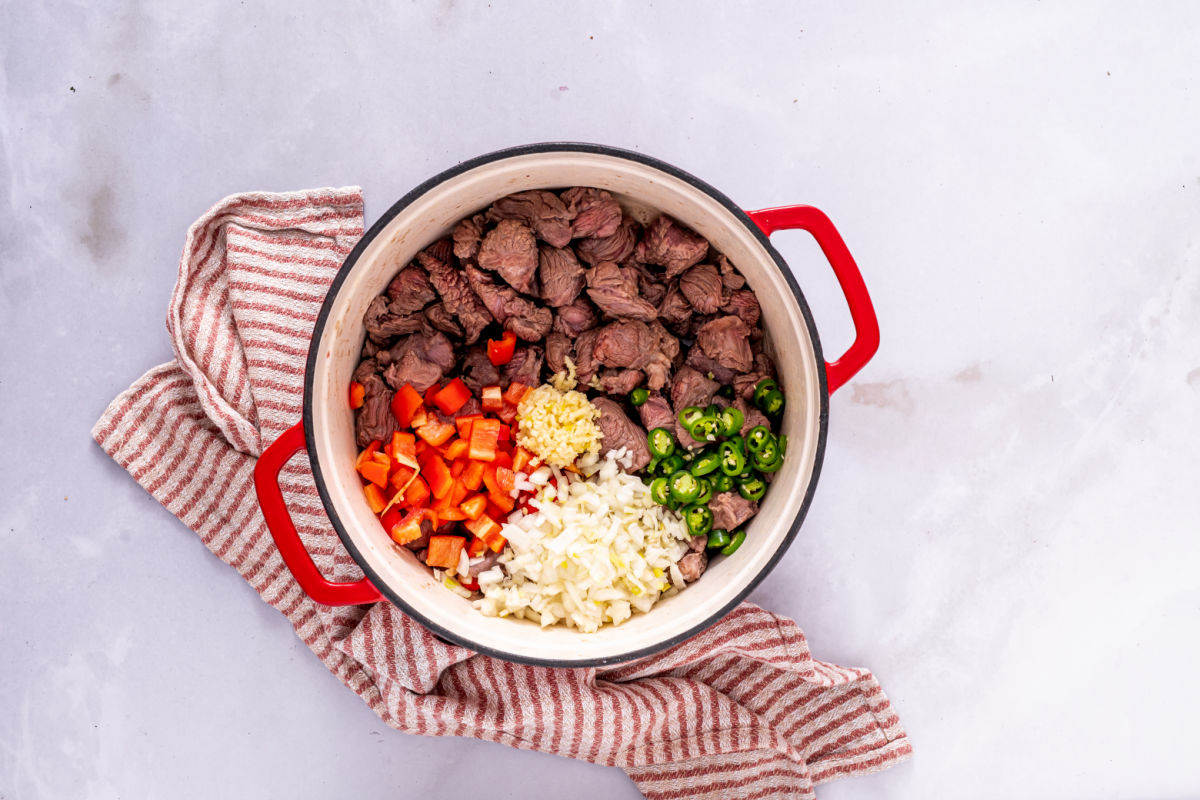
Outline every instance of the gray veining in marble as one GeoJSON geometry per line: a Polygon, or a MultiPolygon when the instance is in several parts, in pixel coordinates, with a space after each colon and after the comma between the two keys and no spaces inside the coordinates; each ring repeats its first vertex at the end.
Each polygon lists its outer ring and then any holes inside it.
{"type": "MultiPolygon", "coordinates": [[[[89,441],[88,430],[109,399],[171,353],[162,323],[186,226],[225,193],[360,183],[370,221],[416,183],[463,158],[521,142],[577,138],[639,149],[700,175],[749,208],[807,201],[832,216],[861,265],[878,310],[884,343],[873,363],[831,400],[831,434],[821,486],[801,537],[753,599],[800,621],[817,657],[876,670],[917,747],[916,759],[883,774],[823,786],[820,797],[1156,797],[1200,795],[1194,712],[1200,707],[1200,468],[1200,58],[1200,6],[1189,3],[835,4],[462,2],[387,4],[3,3],[0,12],[0,473],[7,491],[0,508],[0,798],[469,795],[473,785],[502,798],[634,798],[638,793],[619,771],[467,740],[415,738],[388,729],[311,656],[287,624],[89,441]]],[[[845,348],[852,334],[833,276],[803,233],[776,237],[811,300],[829,353],[845,348]]]]}

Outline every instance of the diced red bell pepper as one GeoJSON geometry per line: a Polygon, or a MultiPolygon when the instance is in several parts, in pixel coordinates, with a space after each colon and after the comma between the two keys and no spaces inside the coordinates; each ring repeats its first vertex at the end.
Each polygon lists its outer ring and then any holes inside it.
{"type": "Polygon", "coordinates": [[[380,520],[385,530],[390,533],[391,529],[402,519],[403,513],[400,508],[393,506],[390,508],[386,509],[380,517],[380,520]]]}
{"type": "MultiPolygon", "coordinates": [[[[479,591],[479,584],[476,578],[465,578],[459,575],[458,580],[462,587],[470,591],[479,591]]],[[[469,556],[469,549],[468,554],[469,556]]]]}
{"type": "Polygon", "coordinates": [[[463,486],[460,481],[456,481],[453,487],[450,495],[452,503],[457,506],[463,502],[467,498],[470,493],[470,491],[463,486]]]}
{"type": "Polygon", "coordinates": [[[427,450],[420,459],[421,474],[425,479],[433,496],[438,499],[446,497],[451,490],[454,480],[445,462],[439,454],[432,450],[427,450]]]}
{"type": "Polygon", "coordinates": [[[365,486],[364,491],[367,501],[373,513],[378,514],[386,507],[387,501],[379,486],[373,483],[370,483],[365,486]]]}
{"type": "Polygon", "coordinates": [[[369,461],[373,460],[374,453],[378,451],[381,443],[379,440],[374,440],[356,457],[356,469],[361,471],[363,464],[369,461]]]}
{"type": "Polygon", "coordinates": [[[453,503],[451,491],[447,491],[443,497],[434,499],[430,506],[431,510],[439,514],[457,506],[457,504],[453,503]]]}
{"type": "Polygon", "coordinates": [[[395,543],[403,545],[418,540],[423,534],[422,523],[427,520],[433,525],[437,524],[437,517],[429,509],[411,509],[389,529],[389,534],[395,543]]]}
{"type": "Polygon", "coordinates": [[[359,470],[364,478],[381,489],[387,485],[388,473],[389,469],[387,464],[372,459],[365,462],[359,470]]]}
{"type": "Polygon", "coordinates": [[[418,428],[424,425],[431,417],[431,416],[423,404],[414,411],[412,418],[410,427],[414,429],[418,428]]]}
{"type": "Polygon", "coordinates": [[[446,445],[443,449],[443,455],[449,461],[453,461],[466,455],[469,448],[469,441],[459,438],[446,445]]]}
{"type": "Polygon", "coordinates": [[[426,562],[428,566],[449,569],[457,566],[460,554],[465,546],[465,541],[463,537],[452,535],[436,535],[430,537],[427,553],[426,562]]]}
{"type": "Polygon", "coordinates": [[[488,499],[484,494],[478,494],[460,503],[460,508],[469,520],[476,520],[486,511],[488,499]]]}
{"type": "Polygon", "coordinates": [[[490,412],[496,412],[502,409],[503,405],[503,398],[501,389],[499,385],[482,386],[481,395],[482,410],[490,412]]]}
{"type": "Polygon", "coordinates": [[[431,416],[421,427],[417,428],[416,434],[430,445],[436,447],[446,443],[455,433],[455,426],[443,422],[431,416]]]}
{"type": "Polygon", "coordinates": [[[437,515],[441,521],[463,521],[469,519],[466,513],[460,507],[452,506],[446,509],[437,511],[437,515]]]}
{"type": "Polygon", "coordinates": [[[460,479],[468,461],[464,459],[457,459],[449,464],[451,476],[456,479],[460,479]]]}
{"type": "Polygon", "coordinates": [[[477,461],[469,461],[467,466],[460,477],[461,481],[466,488],[471,491],[477,491],[483,483],[483,480],[487,465],[485,462],[477,461]]]}
{"type": "Polygon", "coordinates": [[[492,364],[496,366],[501,366],[510,362],[514,356],[516,343],[516,335],[511,331],[505,331],[500,340],[489,339],[487,343],[487,355],[492,364]]]}
{"type": "Polygon", "coordinates": [[[510,512],[501,506],[496,505],[491,499],[495,495],[489,494],[489,501],[487,506],[486,515],[495,519],[506,519],[510,512]]]}
{"type": "Polygon", "coordinates": [[[469,451],[470,458],[482,461],[491,461],[495,459],[501,422],[493,419],[481,419],[474,422],[472,428],[469,451]]]}
{"type": "Polygon", "coordinates": [[[473,423],[475,420],[482,419],[483,415],[478,413],[467,415],[459,416],[455,418],[455,423],[458,430],[458,434],[461,439],[469,440],[473,423]]]}
{"type": "Polygon", "coordinates": [[[532,455],[522,447],[518,446],[514,452],[512,469],[516,472],[525,472],[532,459],[532,455]]]}
{"type": "Polygon", "coordinates": [[[397,465],[393,470],[389,480],[391,486],[398,490],[405,489],[416,474],[416,470],[403,465],[397,465]]]}
{"type": "Polygon", "coordinates": [[[483,555],[488,548],[486,542],[482,539],[473,535],[467,546],[468,556],[473,559],[483,555]]]}
{"type": "Polygon", "coordinates": [[[507,443],[513,440],[511,429],[508,424],[501,424],[498,433],[498,441],[501,443],[507,443]]]}
{"type": "Polygon", "coordinates": [[[495,479],[500,491],[505,494],[509,494],[516,488],[515,483],[515,473],[512,469],[497,466],[495,473],[495,479]]]}
{"type": "Polygon", "coordinates": [[[365,397],[365,386],[357,381],[352,381],[350,385],[349,394],[350,409],[355,410],[360,408],[364,405],[365,397]]]}
{"type": "Polygon", "coordinates": [[[425,480],[418,474],[409,486],[405,493],[404,503],[412,507],[422,507],[427,503],[431,495],[431,492],[425,480]]]}
{"type": "Polygon", "coordinates": [[[512,512],[515,507],[516,503],[515,499],[508,494],[494,493],[489,493],[488,498],[491,505],[497,508],[502,509],[505,515],[512,512]]]}
{"type": "Polygon", "coordinates": [[[475,535],[486,539],[486,534],[490,532],[497,532],[501,530],[501,526],[490,515],[484,514],[474,520],[471,520],[465,523],[465,528],[475,535]]]}
{"type": "Polygon", "coordinates": [[[483,537],[486,543],[491,550],[498,553],[502,551],[507,542],[506,538],[498,530],[487,534],[483,537]]]}
{"type": "Polygon", "coordinates": [[[434,404],[446,415],[452,415],[459,411],[471,397],[471,391],[461,379],[457,377],[450,381],[435,394],[433,400],[434,404]]]}
{"type": "Polygon", "coordinates": [[[415,439],[414,434],[397,431],[393,433],[392,441],[390,445],[391,451],[389,455],[399,463],[412,467],[416,464],[415,439]],[[406,459],[411,462],[407,464],[406,459]]]}
{"type": "Polygon", "coordinates": [[[404,383],[395,394],[391,402],[391,410],[401,427],[410,427],[414,414],[422,405],[422,396],[408,383],[404,383]]]}
{"type": "Polygon", "coordinates": [[[509,386],[504,392],[503,397],[505,403],[517,407],[524,398],[533,389],[521,383],[514,381],[509,386]]]}
{"type": "Polygon", "coordinates": [[[496,456],[491,463],[496,467],[506,467],[511,469],[513,464],[513,457],[511,449],[507,448],[501,444],[497,449],[496,456]]]}
{"type": "Polygon", "coordinates": [[[497,417],[498,417],[504,422],[511,425],[517,419],[517,410],[515,406],[506,403],[501,410],[495,412],[497,417]]]}
{"type": "Polygon", "coordinates": [[[424,397],[424,402],[426,406],[433,406],[436,393],[440,390],[440,386],[436,382],[426,390],[424,397]]]}

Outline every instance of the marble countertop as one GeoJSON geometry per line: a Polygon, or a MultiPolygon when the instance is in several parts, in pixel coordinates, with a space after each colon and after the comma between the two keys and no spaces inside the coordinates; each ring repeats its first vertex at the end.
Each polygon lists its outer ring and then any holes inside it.
{"type": "MultiPolygon", "coordinates": [[[[0,467],[6,491],[0,518],[0,797],[63,798],[374,795],[468,794],[478,775],[499,798],[636,798],[622,772],[469,740],[417,738],[388,729],[306,650],[286,622],[91,442],[88,431],[109,400],[148,368],[172,357],[162,321],[186,227],[218,198],[235,191],[361,184],[369,223],[408,189],[456,161],[505,146],[543,140],[595,140],[656,155],[704,178],[749,208],[804,202],[826,210],[858,259],[878,311],[883,344],[874,361],[831,400],[828,452],[815,502],[795,546],[751,599],[800,621],[818,658],[875,670],[917,749],[914,759],[882,774],[822,786],[820,797],[1180,797],[1200,794],[1193,712],[1200,707],[1200,468],[1200,63],[1195,52],[1200,6],[1022,2],[1003,8],[934,1],[901,10],[875,4],[647,4],[445,3],[330,10],[306,1],[269,13],[253,3],[0,4],[0,467]]],[[[796,232],[776,237],[813,306],[827,353],[843,350],[853,334],[836,282],[812,241],[796,232]]]]}

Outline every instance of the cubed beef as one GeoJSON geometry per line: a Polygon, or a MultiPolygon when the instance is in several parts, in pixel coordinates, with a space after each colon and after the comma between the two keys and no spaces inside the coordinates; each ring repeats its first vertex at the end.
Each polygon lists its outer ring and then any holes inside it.
{"type": "Polygon", "coordinates": [[[637,223],[631,218],[625,217],[620,225],[612,235],[604,237],[589,237],[578,240],[575,246],[579,258],[589,265],[594,265],[607,261],[618,263],[623,261],[633,253],[636,243],[637,223]]]}
{"type": "Polygon", "coordinates": [[[667,292],[667,285],[662,282],[662,272],[643,264],[637,262],[632,258],[626,260],[621,266],[634,271],[637,277],[640,295],[648,302],[656,307],[664,298],[667,292]]]}
{"type": "Polygon", "coordinates": [[[512,287],[527,294],[536,294],[536,272],[538,264],[537,244],[532,231],[526,224],[514,219],[504,219],[484,237],[477,258],[478,266],[496,272],[512,287]]]}
{"type": "Polygon", "coordinates": [[[579,296],[571,304],[556,309],[553,329],[563,333],[571,338],[576,338],[585,331],[594,328],[600,320],[598,312],[586,296],[579,296]]]}
{"type": "Polygon", "coordinates": [[[475,258],[478,252],[483,232],[485,218],[481,213],[458,222],[452,232],[453,248],[453,253],[460,260],[466,260],[475,258]]]}
{"type": "Polygon", "coordinates": [[[562,201],[551,192],[542,190],[532,190],[513,194],[496,201],[486,214],[489,221],[517,220],[523,222],[542,240],[555,247],[566,247],[572,237],[571,221],[572,215],[562,201]]]}
{"type": "Polygon", "coordinates": [[[539,249],[539,272],[541,297],[551,307],[562,307],[571,304],[579,295],[585,284],[585,273],[571,248],[559,248],[543,245],[539,249]]]}
{"type": "Polygon", "coordinates": [[[502,367],[502,375],[503,383],[519,382],[527,386],[538,386],[541,382],[541,372],[544,358],[542,348],[532,345],[528,347],[516,347],[512,360],[502,367]]]}
{"type": "Polygon", "coordinates": [[[637,246],[635,255],[641,262],[663,266],[666,270],[665,278],[670,279],[703,260],[708,251],[709,244],[705,239],[666,215],[661,215],[649,225],[637,246]]]}
{"type": "Polygon", "coordinates": [[[759,304],[755,295],[752,291],[743,289],[732,292],[723,309],[725,313],[737,316],[753,331],[760,322],[761,312],[759,304]]]}
{"type": "Polygon", "coordinates": [[[606,397],[599,397],[591,401],[601,412],[597,421],[602,433],[601,445],[602,455],[625,447],[631,456],[630,470],[640,470],[650,462],[646,431],[629,419],[617,403],[606,397]]]}
{"type": "Polygon", "coordinates": [[[571,339],[559,331],[553,331],[546,336],[545,343],[545,349],[546,365],[551,373],[558,373],[566,370],[565,360],[572,355],[573,349],[571,339]]]}
{"type": "Polygon", "coordinates": [[[724,366],[714,359],[710,357],[698,346],[694,346],[689,349],[685,361],[686,365],[708,376],[720,384],[732,384],[738,373],[731,369],[724,366]]]}
{"type": "Polygon", "coordinates": [[[719,310],[725,300],[723,285],[717,268],[709,264],[699,264],[689,269],[680,277],[679,288],[690,305],[700,314],[713,314],[719,310]]]}
{"type": "Polygon", "coordinates": [[[598,378],[600,390],[609,395],[623,396],[627,395],[643,382],[645,376],[640,370],[632,369],[623,369],[611,370],[607,369],[601,371],[598,378]]]}
{"type": "Polygon", "coordinates": [[[666,325],[670,329],[679,335],[688,335],[690,328],[690,323],[694,314],[694,310],[682,292],[678,284],[672,284],[663,299],[658,306],[658,316],[666,325]]]}
{"type": "Polygon", "coordinates": [[[648,431],[658,427],[662,427],[674,432],[675,415],[666,399],[657,392],[652,392],[646,402],[637,408],[642,424],[648,431]]]}
{"type": "Polygon", "coordinates": [[[561,197],[572,217],[571,233],[573,238],[589,237],[600,238],[611,236],[616,232],[622,221],[622,210],[619,204],[608,191],[590,187],[574,187],[564,191],[561,197]]]}
{"type": "Polygon", "coordinates": [[[685,365],[676,371],[670,390],[671,404],[677,413],[688,407],[693,406],[704,408],[710,404],[714,395],[719,388],[719,384],[709,379],[703,374],[685,365]]]}
{"type": "Polygon", "coordinates": [[[414,314],[436,300],[437,296],[424,269],[416,264],[410,264],[394,277],[386,289],[389,311],[397,315],[414,314]]]}
{"type": "Polygon", "coordinates": [[[704,572],[708,564],[707,552],[702,551],[698,552],[690,552],[678,561],[678,566],[685,582],[690,583],[696,581],[704,572]]]}
{"type": "Polygon", "coordinates": [[[469,264],[462,270],[469,284],[494,319],[523,340],[534,342],[541,341],[549,331],[553,322],[553,315],[549,310],[541,307],[519,294],[511,287],[494,282],[490,275],[469,264]]]}
{"type": "Polygon", "coordinates": [[[713,528],[726,530],[732,532],[757,513],[758,507],[756,503],[746,499],[736,492],[722,492],[715,495],[708,505],[714,514],[713,528]]]}
{"type": "Polygon", "coordinates": [[[749,343],[750,329],[738,316],[723,316],[706,323],[696,330],[696,344],[705,354],[721,365],[737,372],[745,372],[750,370],[753,364],[753,355],[749,343]]]}
{"type": "Polygon", "coordinates": [[[471,288],[460,270],[451,266],[448,262],[434,257],[427,252],[418,254],[418,259],[429,274],[430,282],[441,297],[447,312],[456,317],[463,330],[466,344],[475,344],[484,329],[493,321],[485,306],[471,288]]]}
{"type": "Polygon", "coordinates": [[[574,361],[576,365],[576,375],[578,383],[584,386],[588,385],[600,366],[594,355],[594,349],[599,330],[595,328],[583,332],[576,339],[574,344],[575,354],[574,361]]]}
{"type": "Polygon", "coordinates": [[[732,406],[743,413],[744,420],[742,430],[743,435],[753,428],[760,425],[769,428],[771,427],[767,417],[757,408],[744,398],[739,396],[733,400],[732,406]]]}
{"type": "Polygon", "coordinates": [[[500,385],[500,371],[489,359],[484,346],[480,345],[467,350],[464,356],[459,370],[460,376],[473,393],[479,394],[483,386],[500,385]]]}
{"type": "Polygon", "coordinates": [[[409,382],[418,392],[423,392],[435,383],[439,383],[445,374],[454,368],[455,358],[453,346],[443,333],[435,331],[432,335],[414,334],[400,340],[389,350],[387,359],[389,363],[384,373],[384,377],[394,390],[409,382]]]}
{"type": "Polygon", "coordinates": [[[621,268],[615,263],[606,261],[598,264],[587,273],[588,296],[603,312],[611,317],[623,319],[634,319],[648,321],[657,318],[657,309],[640,296],[636,274],[631,270],[621,268]]]}
{"type": "Polygon", "coordinates": [[[432,327],[459,339],[465,334],[453,315],[447,310],[441,301],[427,307],[423,313],[426,319],[432,327]]]}
{"type": "Polygon", "coordinates": [[[394,337],[417,332],[421,327],[421,316],[417,314],[402,314],[398,315],[391,312],[387,298],[382,295],[374,298],[369,305],[364,315],[364,323],[368,336],[379,344],[385,343],[394,337]]]}
{"type": "Polygon", "coordinates": [[[356,412],[356,440],[359,448],[364,448],[374,440],[384,441],[389,439],[397,424],[395,417],[391,412],[390,405],[394,393],[385,383],[378,373],[372,371],[361,376],[360,382],[364,387],[364,404],[356,412]]]}
{"type": "Polygon", "coordinates": [[[724,286],[727,291],[732,292],[741,289],[745,286],[746,281],[723,254],[717,253],[715,258],[722,280],[724,286]]]}

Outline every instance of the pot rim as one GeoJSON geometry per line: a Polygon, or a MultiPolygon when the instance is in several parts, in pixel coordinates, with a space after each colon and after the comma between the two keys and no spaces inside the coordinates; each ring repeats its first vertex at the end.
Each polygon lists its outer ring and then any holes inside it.
{"type": "Polygon", "coordinates": [[[314,326],[305,368],[303,414],[306,448],[315,483],[325,511],[347,551],[379,592],[436,636],[452,644],[515,663],[553,667],[592,667],[633,661],[666,650],[700,633],[728,614],[748,596],[776,566],[791,545],[810,508],[821,472],[828,431],[829,394],[823,352],[814,319],[795,277],[769,239],[740,206],[710,184],[681,169],[659,159],[622,148],[583,142],[543,142],[501,149],[469,159],[439,173],[418,185],[395,203],[363,234],[343,263],[328,290],[314,326]],[[524,656],[481,645],[427,618],[415,610],[369,566],[338,515],[326,486],[316,446],[313,381],[322,337],[338,292],[364,251],[395,216],[435,186],[472,169],[509,158],[556,152],[581,152],[629,160],[657,169],[689,184],[711,197],[742,224],[768,253],[795,298],[809,333],[817,365],[819,409],[818,432],[812,469],[806,493],[780,545],[762,569],[723,607],[687,630],[652,645],[601,658],[551,659],[524,656]]]}

